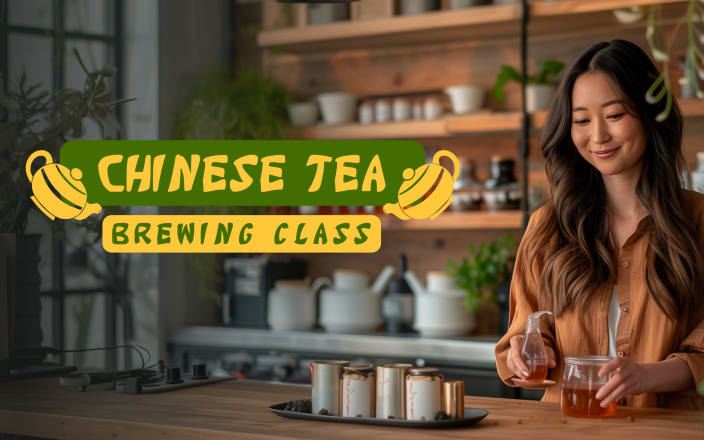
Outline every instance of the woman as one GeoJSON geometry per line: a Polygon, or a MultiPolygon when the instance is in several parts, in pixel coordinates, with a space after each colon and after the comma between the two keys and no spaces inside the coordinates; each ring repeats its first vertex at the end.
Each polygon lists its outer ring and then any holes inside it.
{"type": "Polygon", "coordinates": [[[529,371],[520,353],[527,315],[540,309],[554,312],[554,326],[542,329],[551,368],[549,378],[558,383],[547,388],[542,400],[559,402],[563,355],[609,355],[614,358],[599,371],[599,375],[613,374],[596,396],[604,407],[614,401],[631,406],[704,408],[704,401],[696,395],[695,385],[704,380],[704,259],[704,196],[682,189],[680,177],[684,161],[681,149],[682,119],[676,102],[666,120],[657,123],[656,116],[665,108],[665,100],[649,105],[644,96],[659,72],[641,48],[624,40],[595,44],[578,56],[562,80],[545,126],[543,146],[551,199],[532,216],[518,251],[511,287],[510,327],[495,349],[497,369],[502,380],[512,386],[512,377],[525,378],[529,371]]]}

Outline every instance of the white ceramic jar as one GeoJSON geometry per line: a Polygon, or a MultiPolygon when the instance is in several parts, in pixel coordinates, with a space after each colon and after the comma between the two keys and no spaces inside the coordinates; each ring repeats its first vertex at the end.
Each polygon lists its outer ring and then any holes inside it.
{"type": "Polygon", "coordinates": [[[398,97],[393,100],[392,111],[394,121],[403,121],[407,120],[411,118],[411,106],[410,102],[408,98],[398,97]]]}
{"type": "Polygon", "coordinates": [[[371,100],[365,100],[360,104],[358,112],[358,120],[360,124],[370,124],[374,122],[374,106],[371,100]]]}
{"type": "Polygon", "coordinates": [[[374,115],[376,123],[382,123],[389,122],[392,117],[392,111],[391,104],[389,100],[385,98],[380,98],[375,101],[374,115]]]}
{"type": "Polygon", "coordinates": [[[437,0],[401,0],[400,9],[401,15],[411,15],[423,13],[431,11],[437,8],[437,0]]]}
{"type": "Polygon", "coordinates": [[[334,22],[347,20],[349,15],[349,5],[341,3],[339,4],[311,4],[307,5],[307,25],[316,25],[332,23],[334,22]]]}
{"type": "Polygon", "coordinates": [[[443,113],[443,107],[442,102],[439,97],[435,96],[429,96],[424,100],[423,107],[423,117],[426,119],[436,119],[442,117],[443,113]]]}
{"type": "Polygon", "coordinates": [[[448,7],[451,11],[452,10],[467,8],[481,5],[486,4],[486,0],[449,0],[448,7]]]}

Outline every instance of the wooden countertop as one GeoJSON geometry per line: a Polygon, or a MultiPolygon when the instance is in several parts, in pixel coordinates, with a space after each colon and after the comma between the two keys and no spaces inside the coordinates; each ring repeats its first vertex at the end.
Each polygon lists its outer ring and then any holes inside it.
{"type": "Polygon", "coordinates": [[[309,398],[310,392],[308,387],[270,384],[250,381],[234,381],[158,394],[127,395],[105,390],[106,385],[91,385],[87,392],[78,392],[76,388],[58,386],[56,378],[0,384],[0,433],[67,439],[154,439],[158,438],[191,439],[205,438],[209,440],[243,438],[281,439],[290,438],[322,439],[397,438],[401,436],[423,439],[437,438],[530,439],[597,439],[601,440],[635,438],[639,440],[671,438],[704,438],[704,412],[661,409],[619,409],[616,417],[609,419],[578,419],[564,416],[557,404],[496,398],[466,397],[464,406],[484,408],[489,411],[488,417],[473,427],[443,430],[423,430],[305,421],[282,418],[268,412],[266,406],[288,400],[309,398]]]}

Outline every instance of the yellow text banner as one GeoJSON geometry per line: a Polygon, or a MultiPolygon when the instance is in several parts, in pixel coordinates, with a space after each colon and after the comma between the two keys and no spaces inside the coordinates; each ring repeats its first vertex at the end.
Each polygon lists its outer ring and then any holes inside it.
{"type": "Polygon", "coordinates": [[[378,217],[371,215],[112,215],[105,218],[102,225],[103,246],[106,251],[114,253],[214,253],[375,253],[381,246],[381,223],[378,217]]]}

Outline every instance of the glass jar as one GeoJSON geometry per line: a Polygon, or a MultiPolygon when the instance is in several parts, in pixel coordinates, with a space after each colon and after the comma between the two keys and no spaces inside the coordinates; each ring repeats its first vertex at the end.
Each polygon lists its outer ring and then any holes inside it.
{"type": "Polygon", "coordinates": [[[599,370],[612,358],[601,356],[579,356],[575,357],[564,357],[564,365],[561,394],[561,409],[566,416],[596,418],[613,416],[616,412],[616,402],[611,403],[605,407],[600,406],[601,401],[595,398],[598,391],[606,383],[611,375],[605,375],[599,379],[598,374],[599,370]]]}
{"type": "Polygon", "coordinates": [[[473,162],[464,158],[458,158],[461,164],[459,177],[454,184],[454,198],[451,203],[451,209],[456,212],[460,211],[479,210],[482,198],[482,184],[477,181],[474,176],[474,166],[473,162]]]}
{"type": "Polygon", "coordinates": [[[442,392],[443,376],[437,368],[411,368],[406,376],[406,386],[405,390],[406,400],[406,419],[411,420],[433,420],[437,413],[442,410],[442,392]]]}
{"type": "Polygon", "coordinates": [[[521,186],[514,176],[515,160],[503,158],[494,155],[491,162],[490,173],[491,177],[484,183],[484,190],[483,197],[488,211],[515,210],[520,209],[522,194],[521,186]]]}

